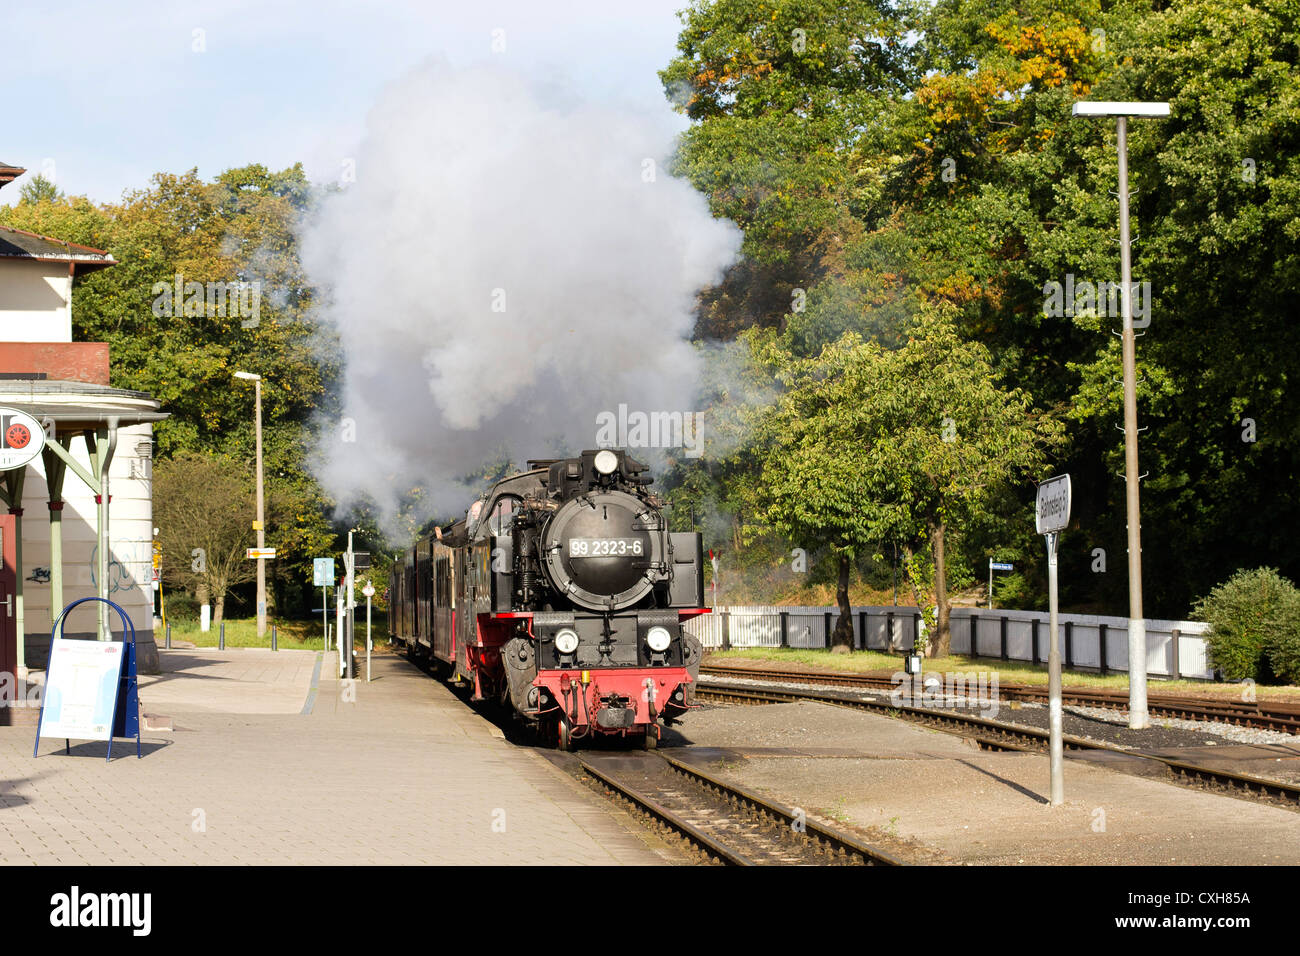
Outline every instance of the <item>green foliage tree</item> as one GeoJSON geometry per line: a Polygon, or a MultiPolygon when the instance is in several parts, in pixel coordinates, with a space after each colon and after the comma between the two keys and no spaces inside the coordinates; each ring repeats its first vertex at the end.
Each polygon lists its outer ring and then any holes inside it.
{"type": "Polygon", "coordinates": [[[947,548],[950,532],[986,511],[999,489],[1042,468],[1047,450],[1060,440],[1060,424],[1034,411],[1024,390],[1000,388],[986,348],[961,339],[946,310],[923,311],[900,348],[890,350],[850,332],[813,359],[794,358],[770,335],[754,335],[755,348],[786,388],[773,407],[757,415],[754,441],[761,450],[762,478],[751,489],[759,521],[784,533],[802,547],[828,546],[839,559],[839,620],[832,643],[851,648],[852,630],[847,589],[850,564],[856,554],[894,540],[907,543],[911,581],[918,582],[913,542],[924,540],[932,552],[937,634],[930,653],[946,656],[950,646],[947,588],[947,548]]]}
{"type": "Polygon", "coordinates": [[[254,545],[255,487],[253,474],[240,463],[225,456],[207,455],[186,451],[169,460],[159,461],[154,468],[153,506],[162,552],[162,575],[167,583],[195,592],[200,603],[213,602],[215,623],[223,620],[226,597],[233,587],[256,578],[256,564],[246,557],[246,549],[254,545]]]}
{"type": "Polygon", "coordinates": [[[63,194],[54,183],[42,175],[38,174],[22,185],[19,191],[21,203],[34,205],[44,202],[51,203],[58,202],[64,198],[63,194]]]}
{"type": "MultiPolygon", "coordinates": [[[[1122,553],[1125,521],[1120,414],[1118,319],[1104,305],[1048,315],[1047,283],[1117,281],[1115,124],[1069,116],[1077,98],[1169,100],[1169,120],[1131,122],[1128,147],[1135,235],[1134,277],[1151,282],[1151,324],[1138,349],[1145,536],[1178,538],[1184,546],[1144,552],[1147,606],[1153,614],[1175,616],[1216,581],[1223,563],[1248,567],[1264,555],[1293,578],[1300,573],[1300,498],[1276,494],[1300,480],[1300,419],[1289,412],[1286,382],[1300,374],[1300,334],[1289,315],[1300,281],[1296,241],[1300,212],[1300,117],[1294,4],[1268,0],[1244,8],[1225,0],[1175,0],[1170,4],[986,0],[946,0],[884,12],[864,3],[788,7],[752,0],[718,0],[685,10],[678,56],[661,75],[670,98],[694,120],[679,148],[678,168],[746,231],[746,258],[704,301],[700,333],[728,337],[756,324],[783,330],[791,353],[810,359],[848,330],[891,347],[924,301],[956,306],[960,337],[987,345],[996,371],[1072,422],[1060,469],[1073,475],[1088,547],[1061,555],[1066,603],[1100,609],[1124,603],[1124,575],[1091,573],[1092,548],[1122,553]],[[815,20],[802,58],[782,44],[800,18],[815,20]],[[875,72],[854,65],[868,37],[879,38],[875,72]],[[893,29],[908,31],[896,47],[887,41],[893,29]],[[829,54],[805,57],[825,38],[829,54]]],[[[996,516],[971,522],[963,544],[969,560],[1024,537],[996,516]]]]}
{"type": "Polygon", "coordinates": [[[1228,680],[1269,680],[1275,676],[1289,682],[1300,682],[1300,591],[1272,567],[1239,571],[1195,603],[1191,611],[1192,618],[1210,623],[1210,632],[1206,635],[1209,663],[1228,680]]]}
{"type": "Polygon", "coordinates": [[[306,466],[322,416],[338,417],[330,387],[340,363],[330,336],[310,319],[311,293],[297,253],[297,226],[316,196],[299,165],[277,172],[253,165],[226,171],[208,184],[194,172],[155,175],[149,188],[128,194],[122,203],[96,206],[84,198],[48,194],[0,211],[1,223],[110,251],[119,264],[77,280],[73,319],[76,338],[109,343],[113,385],[150,392],[172,416],[154,428],[159,463],[182,453],[223,454],[251,470],[254,458],[252,389],[232,378],[237,369],[263,375],[265,483],[268,500],[268,543],[279,551],[271,580],[282,589],[310,579],[310,558],[336,550],[336,534],[330,523],[332,506],[306,466]],[[230,283],[248,283],[241,305],[256,306],[251,315],[206,291],[230,283]],[[199,283],[204,292],[192,299],[186,283],[199,283]]]}
{"type": "Polygon", "coordinates": [[[913,76],[911,49],[905,39],[909,21],[888,3],[857,0],[848,3],[816,0],[792,6],[757,0],[696,2],[684,12],[677,56],[659,76],[672,103],[695,123],[683,136],[672,168],[709,196],[715,214],[734,220],[745,230],[744,260],[720,287],[705,295],[699,331],[705,336],[732,335],[752,323],[782,327],[793,302],[825,276],[844,272],[846,248],[861,234],[881,191],[882,170],[906,140],[894,126],[881,120],[898,105],[913,76]]]}

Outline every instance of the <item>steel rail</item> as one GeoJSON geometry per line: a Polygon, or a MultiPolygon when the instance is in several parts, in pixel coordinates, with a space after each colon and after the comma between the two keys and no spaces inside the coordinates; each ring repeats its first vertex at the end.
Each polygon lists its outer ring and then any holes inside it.
{"type": "MultiPolygon", "coordinates": [[[[1039,752],[1047,748],[1050,737],[1047,731],[939,710],[815,691],[772,688],[739,688],[702,680],[697,684],[696,698],[757,704],[807,701],[834,704],[904,718],[973,739],[983,748],[1039,752]]],[[[1157,762],[1166,766],[1175,781],[1211,783],[1275,800],[1289,807],[1300,809],[1300,785],[1212,768],[1142,751],[1127,749],[1107,743],[1064,734],[1064,746],[1067,751],[1106,751],[1157,762]]]]}
{"type": "MultiPolygon", "coordinates": [[[[724,781],[708,772],[665,754],[657,754],[677,775],[749,815],[775,824],[778,833],[799,835],[804,849],[827,855],[832,861],[842,864],[884,865],[891,866],[905,865],[901,859],[865,843],[850,834],[807,819],[807,815],[773,801],[737,784],[724,781]]],[[[583,760],[579,763],[585,773],[724,864],[740,866],[762,865],[758,861],[703,830],[637,787],[619,780],[614,775],[583,760]]]]}
{"type": "MultiPolygon", "coordinates": [[[[1154,695],[1149,698],[1149,712],[1154,716],[1202,720],[1217,720],[1243,726],[1300,734],[1300,706],[1277,704],[1262,707],[1258,704],[1234,701],[1215,701],[1202,698],[1167,695],[1154,695]]],[[[895,686],[892,678],[877,675],[812,673],[777,669],[733,667],[715,664],[701,666],[701,675],[796,683],[891,688],[895,686]]],[[[1123,709],[1127,707],[1127,696],[1122,693],[1103,690],[1066,690],[1062,696],[1066,705],[1123,709]]],[[[1009,700],[1047,702],[1047,688],[1034,685],[999,684],[999,694],[1009,700]]]]}

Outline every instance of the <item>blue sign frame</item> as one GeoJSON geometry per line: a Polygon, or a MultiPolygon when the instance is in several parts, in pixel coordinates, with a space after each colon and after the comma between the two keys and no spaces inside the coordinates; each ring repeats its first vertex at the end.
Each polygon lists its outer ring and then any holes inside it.
{"type": "MultiPolygon", "coordinates": [[[[70,611],[83,603],[92,602],[102,602],[116,610],[124,625],[123,635],[125,641],[117,685],[111,733],[108,739],[108,751],[106,762],[111,760],[112,741],[114,737],[136,737],[138,759],[142,756],[141,750],[136,645],[136,636],[133,624],[122,608],[114,602],[98,597],[87,597],[75,601],[66,606],[54,623],[51,633],[51,653],[60,628],[70,611]]],[[[44,714],[50,683],[50,672],[47,664],[46,679],[46,691],[43,695],[33,756],[38,757],[44,714]]],[[[70,740],[65,740],[65,753],[70,753],[70,740]]]]}

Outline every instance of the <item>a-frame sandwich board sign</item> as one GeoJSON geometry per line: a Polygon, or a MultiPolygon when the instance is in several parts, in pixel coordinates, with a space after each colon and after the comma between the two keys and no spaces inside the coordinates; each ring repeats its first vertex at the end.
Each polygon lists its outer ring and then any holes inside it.
{"type": "Polygon", "coordinates": [[[141,751],[135,631],[132,622],[120,606],[103,598],[89,597],[72,602],[61,612],[52,629],[49,659],[33,757],[38,756],[41,736],[64,737],[66,752],[70,752],[70,739],[107,740],[110,761],[113,737],[136,737],[138,759],[141,751]],[[124,625],[124,641],[93,641],[61,638],[57,636],[70,611],[79,605],[91,601],[106,603],[117,612],[124,625]]]}

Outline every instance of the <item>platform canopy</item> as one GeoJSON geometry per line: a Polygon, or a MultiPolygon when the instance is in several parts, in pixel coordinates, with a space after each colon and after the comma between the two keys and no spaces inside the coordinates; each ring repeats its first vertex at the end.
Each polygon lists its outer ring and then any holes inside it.
{"type": "MultiPolygon", "coordinates": [[[[87,485],[98,498],[96,537],[99,569],[96,578],[100,597],[107,597],[109,550],[109,469],[115,452],[119,428],[161,421],[169,417],[148,393],[83,382],[45,379],[38,374],[0,373],[0,406],[24,412],[41,424],[46,436],[42,456],[49,492],[51,559],[50,577],[52,614],[62,607],[62,535],[63,479],[69,470],[87,485]],[[71,455],[71,443],[78,436],[85,442],[89,460],[89,469],[71,455]]],[[[0,473],[0,497],[15,517],[17,543],[15,609],[17,620],[17,663],[21,676],[25,676],[23,603],[22,524],[23,489],[27,465],[0,473]]],[[[99,639],[110,639],[107,605],[100,604],[99,639]]]]}

